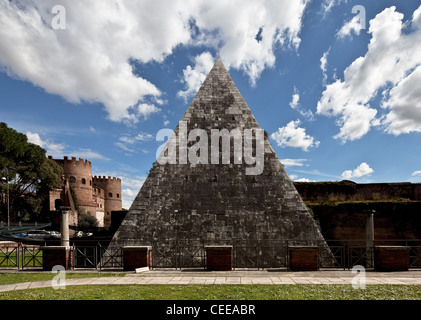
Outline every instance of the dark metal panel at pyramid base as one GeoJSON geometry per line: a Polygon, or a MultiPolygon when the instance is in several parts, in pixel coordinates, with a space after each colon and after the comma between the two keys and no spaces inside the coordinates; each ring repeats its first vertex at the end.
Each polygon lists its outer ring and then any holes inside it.
{"type": "MultiPolygon", "coordinates": [[[[239,164],[234,164],[233,145],[229,164],[212,164],[210,159],[207,164],[168,164],[162,164],[155,162],[148,176],[111,243],[112,248],[136,245],[156,245],[164,247],[175,241],[199,241],[204,245],[221,244],[232,245],[234,241],[243,241],[253,248],[257,239],[268,241],[294,240],[302,244],[304,240],[312,240],[310,243],[325,242],[311,214],[310,214],[267,139],[264,139],[264,152],[263,171],[256,175],[246,175],[245,168],[254,166],[245,164],[244,160],[239,164]]],[[[180,136],[182,122],[190,133],[194,129],[204,129],[210,138],[212,129],[240,129],[244,137],[244,129],[255,129],[260,127],[221,61],[218,59],[174,132],[173,138],[180,136]]],[[[256,140],[253,149],[256,153],[256,140]]],[[[163,152],[161,158],[169,153],[163,152]]],[[[212,155],[209,149],[209,160],[212,155]]]]}

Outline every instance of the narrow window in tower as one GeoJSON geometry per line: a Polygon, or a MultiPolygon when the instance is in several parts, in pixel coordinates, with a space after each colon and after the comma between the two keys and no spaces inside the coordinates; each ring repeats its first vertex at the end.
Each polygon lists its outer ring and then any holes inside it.
{"type": "Polygon", "coordinates": [[[119,198],[119,194],[117,192],[116,197],[119,198]]]}
{"type": "Polygon", "coordinates": [[[72,176],[69,178],[69,182],[72,183],[76,183],[76,178],[72,176]]]}
{"type": "Polygon", "coordinates": [[[84,184],[86,184],[86,179],[84,178],[81,179],[82,184],[86,185],[84,184]]]}
{"type": "Polygon", "coordinates": [[[109,196],[110,197],[114,196],[113,195],[110,191],[109,196]]]}

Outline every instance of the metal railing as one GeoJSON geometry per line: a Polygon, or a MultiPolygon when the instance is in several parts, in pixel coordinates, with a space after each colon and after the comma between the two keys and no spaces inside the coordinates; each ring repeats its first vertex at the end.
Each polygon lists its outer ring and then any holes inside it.
{"type": "MultiPolygon", "coordinates": [[[[364,240],[329,240],[325,241],[269,240],[265,239],[249,240],[230,239],[213,241],[211,245],[232,245],[233,249],[232,262],[233,268],[252,268],[256,269],[289,268],[289,248],[293,246],[317,246],[319,250],[319,268],[333,268],[350,269],[356,265],[362,265],[368,268],[373,267],[374,259],[374,247],[378,245],[399,245],[409,247],[409,268],[421,268],[421,240],[375,240],[373,246],[367,247],[364,240]]],[[[200,240],[166,240],[166,241],[152,243],[152,268],[173,268],[177,269],[190,268],[206,268],[206,255],[205,246],[211,243],[200,240]]],[[[108,242],[92,240],[84,242],[72,241],[73,257],[73,268],[122,269],[123,265],[122,249],[108,249],[108,242]]],[[[19,243],[15,245],[8,244],[0,247],[0,269],[31,269],[42,268],[43,262],[42,247],[38,245],[32,245],[19,243]]],[[[48,245],[50,241],[45,241],[42,245],[48,245]]]]}
{"type": "MultiPolygon", "coordinates": [[[[232,245],[233,249],[232,264],[234,268],[253,268],[257,269],[284,268],[289,268],[289,248],[296,246],[317,246],[319,250],[319,268],[351,269],[358,264],[371,269],[374,265],[374,247],[378,245],[398,245],[410,247],[409,268],[421,268],[421,240],[375,240],[372,247],[365,246],[365,240],[308,240],[304,241],[294,240],[245,240],[231,239],[226,241],[222,240],[212,242],[212,245],[232,245]]],[[[206,261],[205,242],[198,240],[179,241],[156,242],[152,244],[152,268],[173,268],[177,269],[188,268],[206,268],[206,261]]]]}
{"type": "Polygon", "coordinates": [[[42,256],[42,252],[38,246],[35,246],[18,244],[16,245],[9,245],[0,247],[0,268],[4,268],[8,269],[12,268],[19,269],[25,269],[42,268],[43,264],[42,256]]]}

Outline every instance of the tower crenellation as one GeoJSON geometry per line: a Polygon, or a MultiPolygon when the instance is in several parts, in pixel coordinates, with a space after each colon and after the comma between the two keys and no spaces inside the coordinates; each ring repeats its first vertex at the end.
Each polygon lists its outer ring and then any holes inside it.
{"type": "Polygon", "coordinates": [[[64,183],[68,182],[70,187],[76,196],[78,206],[89,214],[96,217],[99,221],[101,225],[107,224],[107,220],[113,210],[122,210],[121,191],[121,179],[109,176],[92,176],[92,164],[88,159],[64,156],[63,159],[55,159],[51,156],[48,156],[48,159],[53,160],[63,168],[64,183]]]}
{"type": "Polygon", "coordinates": [[[100,188],[104,190],[104,220],[106,224],[111,223],[111,211],[118,211],[122,209],[121,190],[121,179],[119,178],[108,176],[93,176],[93,185],[100,188]]]}

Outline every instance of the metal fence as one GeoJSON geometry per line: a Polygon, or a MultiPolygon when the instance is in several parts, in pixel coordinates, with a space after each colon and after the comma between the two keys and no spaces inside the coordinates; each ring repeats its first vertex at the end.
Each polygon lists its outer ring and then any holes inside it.
{"type": "MultiPolygon", "coordinates": [[[[93,241],[88,242],[84,241],[83,243],[72,243],[73,261],[73,268],[88,268],[105,269],[109,268],[118,269],[123,268],[122,259],[122,250],[109,250],[103,242],[93,241]]],[[[29,245],[20,243],[16,244],[11,244],[11,243],[0,246],[0,269],[43,269],[43,257],[42,246],[47,246],[52,244],[56,245],[56,242],[42,241],[42,244],[38,245],[29,245]]]]}
{"type": "MultiPolygon", "coordinates": [[[[406,246],[410,248],[409,261],[410,268],[421,268],[421,240],[375,240],[372,246],[365,246],[365,240],[329,240],[325,241],[315,240],[298,241],[294,240],[242,240],[230,239],[230,241],[219,240],[211,245],[232,245],[232,262],[233,268],[253,268],[251,269],[289,268],[289,248],[296,246],[317,246],[319,254],[319,268],[351,269],[358,264],[371,269],[374,265],[374,246],[381,245],[406,246]]],[[[173,241],[157,242],[152,244],[152,268],[174,268],[178,269],[189,268],[206,268],[206,258],[205,245],[210,244],[200,241],[173,241]]]]}
{"type": "Polygon", "coordinates": [[[43,262],[42,252],[38,246],[36,246],[17,244],[19,245],[12,245],[0,246],[0,268],[4,268],[27,269],[42,268],[43,262]]]}
{"type": "MultiPolygon", "coordinates": [[[[364,240],[337,240],[319,241],[273,240],[243,240],[231,239],[227,241],[219,240],[211,245],[232,245],[233,249],[232,262],[233,268],[267,269],[274,268],[287,269],[289,265],[289,248],[293,246],[319,246],[319,268],[333,268],[350,269],[356,265],[362,265],[368,268],[373,267],[374,259],[374,246],[381,245],[399,245],[409,247],[409,268],[421,268],[421,240],[375,240],[373,246],[367,247],[364,240]]],[[[201,241],[169,241],[152,243],[152,268],[173,268],[177,269],[190,268],[206,268],[206,256],[205,245],[210,245],[201,241]]],[[[108,242],[90,241],[76,242],[72,242],[74,268],[119,269],[123,269],[122,249],[108,249],[108,242]]],[[[15,245],[7,244],[0,246],[0,269],[31,269],[42,268],[43,259],[41,246],[20,243],[15,245]]],[[[42,245],[48,245],[49,241],[45,241],[42,245]]]]}
{"type": "MultiPolygon", "coordinates": [[[[300,242],[289,240],[235,240],[231,239],[228,241],[221,240],[212,242],[212,245],[232,245],[232,263],[234,268],[249,268],[253,269],[284,268],[288,268],[288,248],[294,245],[319,246],[319,260],[323,262],[323,266],[334,267],[334,260],[331,252],[324,241],[304,241],[300,242]]],[[[195,241],[187,240],[189,241],[173,241],[157,242],[152,244],[152,268],[174,268],[178,269],[187,268],[206,268],[206,256],[205,245],[209,244],[199,240],[195,241]]]]}
{"type": "Polygon", "coordinates": [[[74,268],[85,268],[108,269],[106,268],[116,269],[123,268],[122,249],[109,249],[101,243],[96,243],[92,242],[94,243],[80,245],[76,244],[73,245],[74,261],[74,268]]]}

